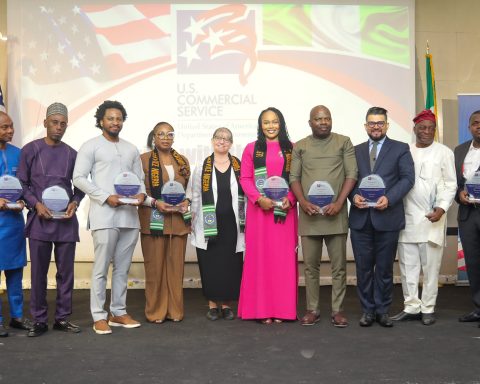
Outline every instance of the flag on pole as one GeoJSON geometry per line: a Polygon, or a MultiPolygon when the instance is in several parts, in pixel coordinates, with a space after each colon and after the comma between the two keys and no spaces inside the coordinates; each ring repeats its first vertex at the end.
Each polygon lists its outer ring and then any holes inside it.
{"type": "Polygon", "coordinates": [[[6,112],[6,109],[4,104],[3,95],[2,89],[1,88],[1,84],[0,86],[0,111],[5,112],[6,112]]]}
{"type": "MultiPolygon", "coordinates": [[[[436,97],[436,93],[434,71],[432,59],[432,55],[429,52],[429,47],[427,41],[426,66],[426,97],[425,108],[431,110],[434,114],[436,118],[437,128],[438,126],[437,103],[436,97]]],[[[435,133],[435,140],[438,141],[438,128],[435,133]]]]}

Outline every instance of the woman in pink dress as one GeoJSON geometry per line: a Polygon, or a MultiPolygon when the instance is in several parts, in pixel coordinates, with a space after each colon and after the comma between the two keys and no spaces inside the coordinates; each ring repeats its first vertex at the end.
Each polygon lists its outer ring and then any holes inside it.
{"type": "Polygon", "coordinates": [[[296,200],[291,190],[283,200],[281,208],[274,208],[274,202],[264,195],[262,187],[266,179],[272,176],[282,176],[288,184],[292,147],[282,112],[271,107],[261,112],[258,121],[257,141],[248,144],[243,153],[240,180],[244,192],[248,199],[245,230],[246,246],[244,265],[237,316],[243,319],[257,319],[266,324],[296,319],[298,271],[297,266],[297,217],[296,200]]]}

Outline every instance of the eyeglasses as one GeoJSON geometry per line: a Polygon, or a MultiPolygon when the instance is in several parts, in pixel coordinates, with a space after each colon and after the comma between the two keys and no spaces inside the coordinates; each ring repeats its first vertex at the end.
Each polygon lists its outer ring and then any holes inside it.
{"type": "Polygon", "coordinates": [[[213,139],[217,142],[228,142],[226,143],[232,142],[232,139],[224,137],[216,136],[214,136],[213,139]]]}
{"type": "Polygon", "coordinates": [[[370,128],[374,128],[376,126],[380,128],[383,128],[386,124],[388,122],[384,121],[370,121],[365,124],[370,128]]]}
{"type": "Polygon", "coordinates": [[[175,135],[175,133],[173,132],[160,132],[154,135],[156,138],[163,139],[167,139],[171,140],[174,139],[175,135]]]}

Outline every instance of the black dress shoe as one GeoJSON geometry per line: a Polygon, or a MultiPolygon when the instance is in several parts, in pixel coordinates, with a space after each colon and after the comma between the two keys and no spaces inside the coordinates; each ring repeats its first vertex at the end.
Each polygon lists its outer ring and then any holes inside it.
{"type": "Polygon", "coordinates": [[[419,320],[422,318],[420,313],[415,314],[411,314],[404,311],[401,311],[401,312],[391,318],[391,320],[396,321],[406,321],[419,320]]]}
{"type": "Polygon", "coordinates": [[[363,327],[369,327],[374,323],[375,319],[374,315],[371,313],[363,313],[361,318],[359,321],[359,325],[363,327]]]}
{"type": "Polygon", "coordinates": [[[473,311],[469,313],[460,317],[458,320],[460,322],[471,322],[480,321],[480,313],[476,311],[473,311]]]}
{"type": "Polygon", "coordinates": [[[393,327],[393,323],[389,316],[385,313],[386,314],[377,314],[376,319],[377,323],[383,327],[393,327]]]}
{"type": "Polygon", "coordinates": [[[81,331],[80,327],[66,320],[56,320],[53,326],[54,331],[55,330],[73,333],[80,333],[81,331]]]}
{"type": "Polygon", "coordinates": [[[8,335],[9,335],[7,330],[4,326],[3,323],[0,323],[0,337],[8,337],[8,335]]]}
{"type": "Polygon", "coordinates": [[[218,320],[219,316],[218,308],[210,308],[208,311],[206,316],[207,318],[208,319],[212,321],[218,320]]]}
{"type": "Polygon", "coordinates": [[[222,311],[222,315],[225,320],[234,320],[235,317],[233,312],[230,307],[225,307],[220,311],[222,311]]]}
{"type": "Polygon", "coordinates": [[[31,329],[32,325],[31,321],[27,319],[17,318],[12,318],[10,321],[9,326],[12,328],[20,329],[21,330],[27,330],[27,331],[31,329]]]}
{"type": "Polygon", "coordinates": [[[435,323],[436,319],[434,313],[422,313],[422,324],[425,325],[432,325],[435,323]]]}
{"type": "Polygon", "coordinates": [[[46,332],[48,331],[48,325],[44,323],[37,322],[33,324],[33,325],[30,329],[27,335],[29,337],[35,337],[40,336],[46,332]]]}

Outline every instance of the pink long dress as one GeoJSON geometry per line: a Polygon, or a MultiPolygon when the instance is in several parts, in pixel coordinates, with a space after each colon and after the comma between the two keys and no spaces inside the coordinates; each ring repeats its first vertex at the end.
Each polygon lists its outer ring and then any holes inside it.
{"type": "MultiPolygon", "coordinates": [[[[254,202],[261,196],[255,185],[253,159],[254,143],[249,143],[243,153],[242,157],[240,182],[247,198],[246,231],[246,247],[238,310],[238,317],[245,319],[256,319],[273,318],[289,320],[296,320],[298,273],[296,248],[298,244],[296,199],[291,191],[288,196],[293,208],[289,210],[284,223],[274,223],[273,210],[264,211],[254,202]]],[[[275,142],[267,142],[266,164],[268,177],[275,176],[281,176],[284,162],[279,143],[275,142]]]]}

